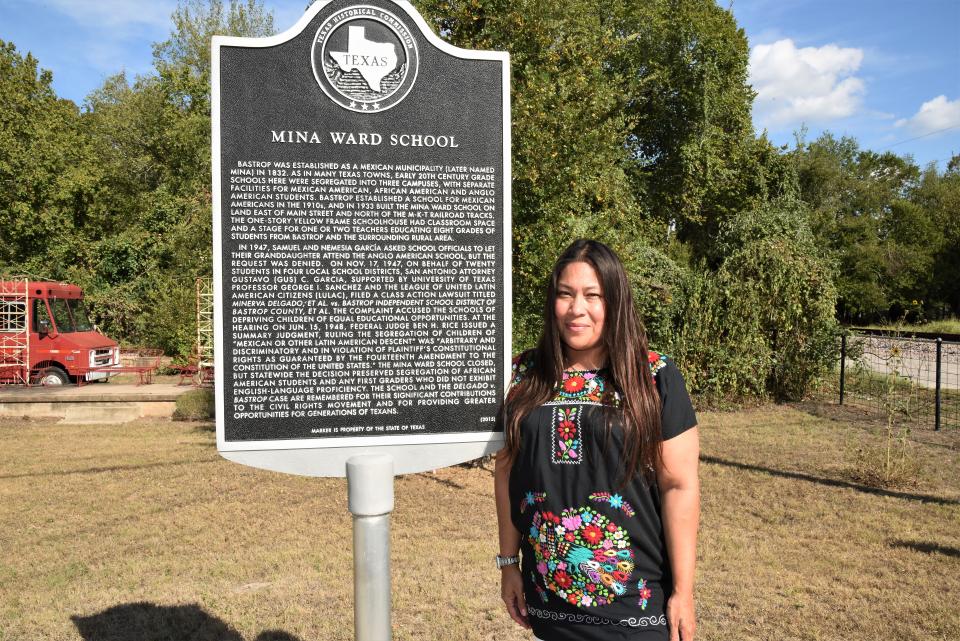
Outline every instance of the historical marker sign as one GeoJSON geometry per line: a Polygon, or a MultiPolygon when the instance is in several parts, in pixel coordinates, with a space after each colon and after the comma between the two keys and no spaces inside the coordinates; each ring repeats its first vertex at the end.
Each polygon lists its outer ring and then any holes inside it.
{"type": "Polygon", "coordinates": [[[225,457],[249,464],[304,474],[343,475],[345,459],[359,452],[385,451],[395,455],[399,474],[466,460],[498,447],[503,435],[491,431],[510,363],[510,202],[508,54],[456,49],[438,38],[409,3],[375,0],[359,3],[336,0],[313,5],[295,26],[279,36],[261,39],[215,37],[213,44],[213,134],[214,270],[216,305],[216,379],[218,447],[225,457]]]}

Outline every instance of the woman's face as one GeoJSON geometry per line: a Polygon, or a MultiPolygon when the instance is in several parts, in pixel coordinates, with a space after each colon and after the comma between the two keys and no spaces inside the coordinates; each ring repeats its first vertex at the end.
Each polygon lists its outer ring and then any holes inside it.
{"type": "Polygon", "coordinates": [[[585,262],[572,262],[565,267],[559,276],[554,308],[557,325],[563,342],[567,348],[575,351],[602,350],[605,309],[604,293],[596,272],[592,266],[585,262]]]}

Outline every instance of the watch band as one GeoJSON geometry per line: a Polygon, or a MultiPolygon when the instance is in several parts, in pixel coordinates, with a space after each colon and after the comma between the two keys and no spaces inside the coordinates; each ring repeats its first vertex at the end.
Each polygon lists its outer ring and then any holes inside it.
{"type": "Polygon", "coordinates": [[[515,564],[519,564],[519,556],[514,556],[504,557],[496,554],[495,561],[496,559],[497,568],[501,569],[507,566],[515,564]]]}

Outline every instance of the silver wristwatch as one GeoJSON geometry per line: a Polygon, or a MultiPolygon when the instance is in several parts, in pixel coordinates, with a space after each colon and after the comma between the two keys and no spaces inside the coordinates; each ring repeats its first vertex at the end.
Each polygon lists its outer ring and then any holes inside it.
{"type": "Polygon", "coordinates": [[[505,557],[498,555],[495,557],[497,569],[501,569],[507,566],[519,563],[519,556],[513,556],[505,557]]]}

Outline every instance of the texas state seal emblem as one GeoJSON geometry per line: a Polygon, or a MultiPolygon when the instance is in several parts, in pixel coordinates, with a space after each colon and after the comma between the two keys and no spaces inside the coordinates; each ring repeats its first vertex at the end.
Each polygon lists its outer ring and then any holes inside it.
{"type": "Polygon", "coordinates": [[[391,108],[404,99],[415,83],[419,61],[417,43],[410,30],[399,18],[392,13],[374,6],[362,5],[349,7],[331,15],[320,25],[314,38],[311,53],[314,76],[325,93],[342,107],[357,112],[380,112],[391,108]]]}

